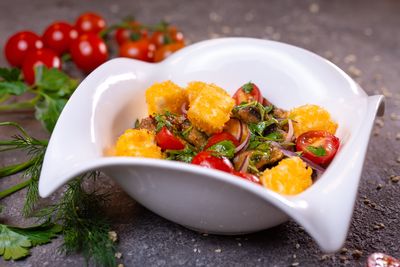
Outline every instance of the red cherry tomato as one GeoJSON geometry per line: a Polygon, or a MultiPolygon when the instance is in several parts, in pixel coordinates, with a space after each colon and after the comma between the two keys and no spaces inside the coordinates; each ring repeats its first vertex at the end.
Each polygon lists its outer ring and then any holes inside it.
{"type": "Polygon", "coordinates": [[[258,101],[259,103],[263,103],[263,97],[258,87],[253,83],[250,82],[245,84],[237,90],[233,97],[235,100],[237,105],[242,104],[240,103],[247,102],[258,101]]]}
{"type": "Polygon", "coordinates": [[[399,267],[400,265],[400,260],[397,259],[388,255],[381,253],[374,253],[370,255],[367,260],[367,267],[399,267]]]}
{"type": "Polygon", "coordinates": [[[165,45],[164,45],[158,48],[155,52],[154,58],[154,62],[159,62],[163,60],[169,56],[173,53],[180,49],[184,47],[184,44],[182,43],[173,43],[165,45]]]}
{"type": "Polygon", "coordinates": [[[184,36],[176,27],[170,26],[165,29],[165,31],[155,31],[151,37],[151,42],[155,44],[157,48],[161,47],[168,44],[175,43],[179,43],[183,45],[184,47],[184,36]]]}
{"type": "Polygon", "coordinates": [[[154,52],[155,46],[151,43],[150,43],[148,39],[141,39],[137,41],[128,41],[123,44],[120,46],[119,51],[119,56],[121,57],[125,57],[132,58],[149,62],[152,62],[154,58],[154,52]]]}
{"type": "Polygon", "coordinates": [[[227,158],[223,157],[219,157],[213,156],[212,152],[208,151],[202,151],[195,156],[192,161],[192,164],[200,165],[200,166],[208,168],[217,169],[226,172],[231,173],[233,169],[232,163],[227,158]]]}
{"type": "Polygon", "coordinates": [[[232,174],[233,174],[240,177],[255,183],[260,184],[261,184],[260,179],[255,175],[248,173],[236,171],[233,171],[232,174]]]}
{"type": "Polygon", "coordinates": [[[222,141],[227,140],[232,142],[235,146],[236,148],[239,144],[239,141],[231,134],[227,132],[223,132],[212,135],[210,138],[209,138],[207,143],[204,148],[204,150],[222,141]]]}
{"type": "Polygon", "coordinates": [[[132,37],[136,37],[134,36],[137,35],[138,39],[143,38],[147,38],[148,34],[146,30],[140,28],[141,25],[137,22],[133,21],[128,24],[132,27],[132,29],[124,28],[118,28],[115,33],[115,38],[119,46],[128,41],[133,41],[132,37]]]}
{"type": "Polygon", "coordinates": [[[106,23],[104,19],[99,15],[95,13],[89,12],[80,15],[77,20],[75,24],[75,27],[79,33],[80,34],[88,33],[92,33],[97,34],[106,28],[106,23]]]}
{"type": "Polygon", "coordinates": [[[103,39],[96,35],[96,34],[90,33],[79,36],[76,40],[72,41],[70,49],[71,56],[77,67],[86,72],[90,72],[91,71],[103,63],[108,59],[108,52],[107,47],[103,39]]]}
{"type": "Polygon", "coordinates": [[[51,49],[60,55],[64,53],[69,51],[70,45],[72,41],[78,37],[78,33],[73,27],[73,26],[65,22],[56,22],[48,26],[44,33],[42,39],[43,37],[44,46],[51,49]]]}
{"type": "Polygon", "coordinates": [[[184,144],[168,130],[168,128],[164,126],[156,135],[156,141],[158,146],[160,146],[162,150],[168,150],[166,149],[176,150],[180,150],[185,148],[184,144]]]}
{"type": "Polygon", "coordinates": [[[43,47],[43,43],[40,37],[36,34],[30,31],[23,31],[15,34],[10,37],[7,41],[4,51],[6,58],[10,65],[18,67],[21,67],[26,56],[29,51],[39,49],[43,47]]]}
{"type": "Polygon", "coordinates": [[[35,80],[35,67],[40,66],[38,65],[43,65],[49,68],[56,68],[61,69],[61,60],[56,53],[49,49],[44,48],[36,50],[29,52],[24,61],[22,69],[25,81],[30,84],[33,84],[35,80]]]}
{"type": "Polygon", "coordinates": [[[303,152],[303,156],[317,164],[326,165],[330,163],[334,157],[338,149],[340,144],[340,140],[335,136],[326,131],[311,131],[304,133],[297,138],[296,145],[296,150],[303,152]]]}

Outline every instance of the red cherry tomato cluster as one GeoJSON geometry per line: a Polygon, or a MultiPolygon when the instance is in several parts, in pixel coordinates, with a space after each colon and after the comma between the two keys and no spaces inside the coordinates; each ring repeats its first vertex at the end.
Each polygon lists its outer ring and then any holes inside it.
{"type": "Polygon", "coordinates": [[[155,27],[147,27],[136,21],[129,21],[120,25],[115,32],[115,39],[119,46],[119,56],[137,59],[149,62],[160,62],[174,52],[184,47],[184,38],[182,33],[177,28],[164,23],[162,23],[155,27]]]}
{"type": "Polygon", "coordinates": [[[61,69],[61,57],[65,54],[70,54],[73,61],[79,69],[86,73],[90,72],[103,63],[109,58],[109,53],[105,41],[101,37],[104,33],[115,29],[115,38],[119,46],[119,56],[133,58],[149,62],[158,62],[164,59],[172,53],[184,47],[184,41],[183,34],[176,28],[163,23],[155,27],[144,26],[135,21],[124,22],[124,23],[107,27],[106,21],[100,15],[90,12],[80,14],[74,24],[62,21],[57,21],[49,25],[44,31],[42,36],[30,31],[25,31],[17,32],[9,38],[5,46],[4,53],[9,64],[22,69],[24,77],[27,83],[34,84],[35,77],[34,68],[39,65],[44,65],[49,68],[56,68],[61,69]]]}

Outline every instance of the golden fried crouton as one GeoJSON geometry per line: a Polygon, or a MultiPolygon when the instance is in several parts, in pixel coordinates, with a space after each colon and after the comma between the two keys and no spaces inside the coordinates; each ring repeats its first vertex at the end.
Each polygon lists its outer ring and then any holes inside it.
{"type": "Polygon", "coordinates": [[[116,153],[116,156],[131,156],[135,157],[158,158],[163,158],[163,155],[161,151],[161,148],[156,145],[155,136],[155,132],[149,131],[145,129],[128,129],[118,138],[115,149],[116,153]]]}
{"type": "Polygon", "coordinates": [[[298,157],[292,157],[281,160],[278,165],[270,169],[265,170],[260,177],[261,182],[265,187],[270,189],[276,192],[281,194],[292,195],[300,193],[312,185],[312,169],[305,164],[305,162],[298,157]]]}
{"type": "Polygon", "coordinates": [[[296,138],[303,133],[313,130],[323,130],[327,131],[332,134],[335,134],[338,124],[334,121],[333,121],[328,111],[321,107],[316,105],[311,105],[307,104],[309,105],[304,105],[293,109],[289,112],[289,116],[293,121],[294,135],[295,133],[296,138]]]}
{"type": "Polygon", "coordinates": [[[208,84],[200,82],[193,82],[188,85],[187,91],[189,102],[189,109],[187,114],[188,118],[194,126],[209,134],[210,134],[222,131],[224,125],[230,118],[230,113],[235,104],[235,102],[225,90],[213,84],[208,84]]]}
{"type": "Polygon", "coordinates": [[[146,102],[148,106],[148,114],[151,115],[155,113],[165,113],[165,111],[169,111],[172,113],[180,114],[182,105],[187,101],[186,91],[182,88],[170,81],[166,81],[161,83],[156,83],[154,84],[146,90],[146,102]]]}

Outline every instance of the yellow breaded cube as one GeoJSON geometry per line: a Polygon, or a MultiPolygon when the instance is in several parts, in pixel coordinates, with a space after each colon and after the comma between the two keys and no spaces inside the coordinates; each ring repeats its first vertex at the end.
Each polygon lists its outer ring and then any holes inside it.
{"type": "Polygon", "coordinates": [[[187,102],[187,96],[185,90],[174,83],[170,81],[166,81],[161,83],[156,83],[154,84],[146,90],[146,102],[148,106],[148,111],[149,115],[156,113],[165,113],[165,111],[169,111],[176,114],[180,114],[182,105],[187,102]]]}
{"type": "Polygon", "coordinates": [[[287,158],[280,161],[278,165],[270,169],[266,169],[262,174],[260,178],[261,183],[266,187],[276,192],[281,194],[292,195],[300,193],[312,185],[312,169],[306,165],[306,163],[298,157],[287,158]]]}
{"type": "Polygon", "coordinates": [[[309,105],[304,105],[293,109],[289,112],[289,116],[293,121],[294,135],[295,133],[296,138],[302,134],[309,131],[314,130],[323,130],[327,131],[332,134],[335,134],[336,130],[338,126],[336,122],[332,120],[332,119],[328,111],[321,107],[316,105],[311,105],[307,104],[309,105]]]}
{"type": "Polygon", "coordinates": [[[161,148],[157,146],[155,139],[155,132],[149,131],[145,129],[128,129],[118,138],[115,149],[116,156],[130,156],[135,157],[158,158],[163,158],[163,155],[161,151],[161,148]]]}
{"type": "Polygon", "coordinates": [[[192,123],[196,127],[209,134],[211,134],[222,131],[224,125],[230,118],[231,111],[235,104],[235,102],[227,92],[221,88],[213,84],[208,84],[201,82],[193,82],[189,84],[188,88],[189,108],[187,114],[188,118],[192,123]]]}

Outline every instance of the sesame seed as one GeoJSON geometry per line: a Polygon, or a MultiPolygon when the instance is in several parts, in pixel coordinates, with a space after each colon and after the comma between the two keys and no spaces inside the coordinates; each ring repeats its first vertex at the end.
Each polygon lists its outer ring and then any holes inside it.
{"type": "Polygon", "coordinates": [[[221,253],[223,251],[219,248],[217,249],[215,249],[216,254],[217,253],[221,253]]]}

